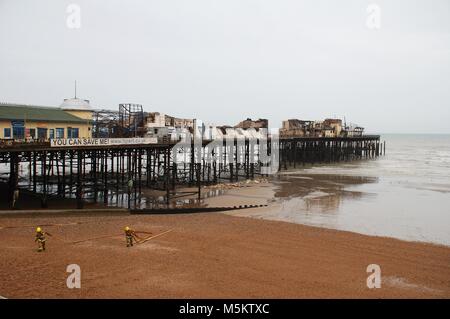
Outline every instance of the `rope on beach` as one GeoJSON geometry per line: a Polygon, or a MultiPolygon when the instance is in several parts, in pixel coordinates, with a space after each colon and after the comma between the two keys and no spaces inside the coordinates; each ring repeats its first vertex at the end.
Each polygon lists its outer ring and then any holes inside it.
{"type": "MultiPolygon", "coordinates": [[[[121,235],[103,235],[105,236],[94,237],[67,243],[68,244],[76,244],[80,243],[99,239],[116,237],[123,236],[121,235]]],[[[136,242],[136,244],[143,243],[144,243],[152,239],[173,231],[173,229],[169,230],[159,234],[150,236],[140,240],[136,242]]],[[[74,225],[83,224],[83,222],[71,222],[73,223],[55,224],[41,224],[40,226],[46,227],[53,226],[61,226],[74,225]]],[[[26,228],[31,227],[36,227],[36,225],[23,225],[19,226],[0,226],[0,230],[3,229],[26,228]]],[[[151,234],[153,234],[151,232],[143,231],[136,231],[136,233],[151,234]]],[[[0,296],[0,299],[2,299],[2,296],[0,296]]]]}
{"type": "Polygon", "coordinates": [[[88,241],[99,239],[105,238],[109,238],[121,236],[123,235],[104,235],[106,236],[95,237],[86,239],[73,242],[69,243],[72,244],[76,244],[88,241]]]}
{"type": "Polygon", "coordinates": [[[174,230],[175,229],[172,229],[168,230],[162,233],[152,236],[148,237],[137,242],[135,243],[138,244],[144,243],[146,242],[157,237],[161,236],[174,230]]]}
{"type": "MultiPolygon", "coordinates": [[[[99,239],[116,237],[123,236],[121,235],[104,235],[106,236],[102,236],[90,238],[73,242],[69,243],[72,244],[76,244],[88,241],[96,240],[99,239]]],[[[148,237],[141,240],[135,243],[141,243],[159,236],[164,234],[168,232],[174,230],[172,229],[170,230],[165,232],[157,235],[148,237]]],[[[151,232],[140,231],[136,233],[144,233],[151,234],[151,232]]]]}

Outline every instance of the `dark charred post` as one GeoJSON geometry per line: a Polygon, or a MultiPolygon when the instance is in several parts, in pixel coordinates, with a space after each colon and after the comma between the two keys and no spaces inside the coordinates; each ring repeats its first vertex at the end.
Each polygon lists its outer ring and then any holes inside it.
{"type": "Polygon", "coordinates": [[[205,180],[205,174],[206,164],[204,156],[204,149],[202,146],[200,150],[201,154],[201,159],[200,163],[202,164],[201,167],[201,174],[202,180],[205,180]]]}
{"type": "Polygon", "coordinates": [[[47,176],[48,177],[47,182],[51,181],[51,177],[53,177],[53,152],[50,152],[49,157],[47,168],[48,169],[47,176]]]}
{"type": "MultiPolygon", "coordinates": [[[[103,184],[104,180],[104,172],[105,158],[105,154],[104,150],[100,150],[99,153],[100,158],[99,165],[100,166],[99,173],[100,180],[102,184],[103,184]]],[[[104,190],[103,189],[103,185],[102,185],[100,185],[100,189],[104,190]]]]}
{"type": "Polygon", "coordinates": [[[153,155],[152,172],[152,179],[153,183],[155,182],[156,178],[156,169],[157,165],[156,167],[157,155],[157,150],[155,150],[157,149],[153,150],[153,155]]]}
{"type": "Polygon", "coordinates": [[[295,139],[291,142],[293,143],[291,153],[292,151],[292,163],[294,168],[296,168],[297,160],[297,146],[298,148],[297,144],[298,144],[296,140],[295,139]]]}
{"type": "Polygon", "coordinates": [[[132,165],[131,170],[131,174],[133,182],[134,204],[134,208],[136,208],[137,202],[138,179],[137,176],[137,149],[132,149],[131,152],[133,152],[132,165]]]}
{"type": "Polygon", "coordinates": [[[192,140],[190,148],[190,156],[189,175],[189,182],[190,186],[193,185],[194,180],[195,160],[195,149],[194,140],[192,140]]]}
{"type": "Polygon", "coordinates": [[[83,189],[82,185],[83,181],[83,153],[80,149],[77,153],[77,174],[76,191],[77,209],[82,209],[83,207],[83,189]]]}
{"type": "Polygon", "coordinates": [[[73,195],[72,194],[73,184],[73,151],[70,151],[69,158],[69,196],[73,195]]]}
{"type": "Polygon", "coordinates": [[[324,141],[320,141],[319,143],[320,151],[320,161],[321,163],[325,163],[327,162],[327,158],[326,143],[328,142],[324,141]]]}
{"type": "Polygon", "coordinates": [[[307,163],[313,163],[312,151],[310,150],[312,150],[312,146],[313,146],[311,141],[307,141],[306,143],[307,145],[306,162],[307,163]]]}
{"type": "Polygon", "coordinates": [[[327,163],[331,163],[333,158],[333,141],[327,141],[326,145],[327,159],[327,163]]]}
{"type": "Polygon", "coordinates": [[[112,182],[111,180],[111,200],[112,200],[114,192],[114,188],[112,186],[114,186],[113,181],[114,181],[115,173],[114,168],[115,170],[115,165],[114,160],[116,155],[116,151],[114,150],[112,150],[111,153],[111,170],[110,175],[112,182]]]}
{"type": "Polygon", "coordinates": [[[62,191],[62,184],[60,175],[59,162],[59,153],[57,152],[55,153],[54,162],[56,163],[57,181],[57,191],[58,195],[61,195],[62,191]]]}
{"type": "Polygon", "coordinates": [[[371,141],[369,142],[370,148],[370,157],[373,158],[375,157],[376,147],[376,142],[371,141]]]}
{"type": "Polygon", "coordinates": [[[86,160],[83,155],[82,162],[82,169],[83,179],[85,178],[86,174],[86,160]]]}
{"type": "Polygon", "coordinates": [[[35,150],[33,153],[33,192],[36,193],[37,189],[37,155],[35,150]]]}
{"type": "Polygon", "coordinates": [[[383,144],[383,155],[385,155],[386,151],[386,141],[384,141],[383,144]]]}
{"type": "Polygon", "coordinates": [[[170,183],[169,178],[170,180],[169,163],[169,155],[170,149],[168,148],[166,149],[164,149],[164,168],[163,166],[164,172],[164,185],[166,192],[166,204],[169,205],[170,197],[170,183]]]}
{"type": "Polygon", "coordinates": [[[363,142],[364,146],[364,157],[366,158],[370,156],[370,152],[369,147],[370,147],[370,143],[369,143],[366,141],[363,142]]]}
{"type": "Polygon", "coordinates": [[[311,152],[312,142],[308,140],[309,141],[305,141],[305,165],[311,163],[312,163],[312,159],[311,152]]]}
{"type": "Polygon", "coordinates": [[[126,190],[127,188],[128,196],[128,208],[131,209],[131,203],[134,191],[134,182],[132,179],[133,174],[131,170],[132,166],[132,157],[131,150],[129,149],[125,149],[124,152],[124,169],[123,174],[125,178],[124,187],[126,190]]]}
{"type": "Polygon", "coordinates": [[[139,149],[138,152],[139,152],[138,159],[138,179],[138,189],[139,195],[141,194],[142,190],[142,158],[143,152],[142,154],[142,149],[139,149]]]}
{"type": "Polygon", "coordinates": [[[16,188],[16,180],[17,180],[16,176],[17,172],[16,167],[17,158],[17,154],[11,151],[10,156],[10,171],[9,175],[8,188],[9,192],[8,197],[10,204],[9,203],[10,208],[14,209],[15,208],[15,204],[14,195],[16,188]]]}
{"type": "Polygon", "coordinates": [[[304,143],[303,141],[299,141],[299,164],[304,165],[304,143]]]}
{"type": "Polygon", "coordinates": [[[279,160],[278,167],[279,165],[278,170],[280,171],[282,170],[283,162],[282,164],[283,160],[283,154],[282,149],[283,145],[283,141],[280,140],[279,143],[279,160]]]}
{"type": "Polygon", "coordinates": [[[138,183],[139,179],[138,174],[138,165],[139,149],[135,149],[137,148],[133,149],[133,155],[134,153],[133,160],[133,178],[136,182],[136,191],[138,188],[138,183]]]}
{"type": "MultiPolygon", "coordinates": [[[[159,148],[157,148],[156,159],[157,163],[155,164],[157,165],[156,168],[157,170],[155,175],[156,181],[157,183],[160,179],[161,171],[163,174],[163,183],[164,181],[164,166],[162,171],[161,169],[161,164],[165,163],[164,162],[164,161],[161,161],[161,149],[159,148]]],[[[164,156],[163,155],[163,160],[164,160],[164,156]]]]}
{"type": "MultiPolygon", "coordinates": [[[[172,186],[172,190],[175,194],[176,185],[177,175],[178,170],[176,161],[174,159],[173,163],[172,172],[172,183],[171,188],[172,186]]],[[[176,156],[175,153],[174,156],[176,156]]]]}
{"type": "Polygon", "coordinates": [[[97,151],[93,150],[91,154],[91,173],[93,180],[93,199],[95,203],[97,202],[98,198],[97,179],[97,162],[98,160],[97,155],[97,151]]]}
{"type": "Polygon", "coordinates": [[[125,183],[124,180],[124,150],[121,150],[120,153],[119,157],[120,159],[120,167],[118,171],[118,173],[120,177],[121,183],[122,188],[125,183]]]}
{"type": "MultiPolygon", "coordinates": [[[[106,149],[104,152],[104,170],[103,174],[104,178],[103,185],[104,185],[103,202],[106,206],[108,202],[108,161],[108,152],[106,149]]],[[[112,166],[113,168],[113,164],[112,162],[112,166]]]]}
{"type": "Polygon", "coordinates": [[[334,154],[335,148],[335,141],[332,141],[328,142],[328,162],[330,163],[334,161],[334,156],[335,152],[334,154]]]}
{"type": "Polygon", "coordinates": [[[286,143],[283,143],[283,157],[284,169],[287,170],[287,147],[286,143]]]}
{"type": "Polygon", "coordinates": [[[364,143],[364,147],[365,151],[364,157],[367,159],[368,158],[370,158],[370,146],[371,148],[370,142],[366,141],[362,142],[364,143]]]}
{"type": "Polygon", "coordinates": [[[119,201],[119,196],[120,178],[120,165],[121,151],[118,151],[115,153],[116,157],[116,201],[119,201]]]}
{"type": "Polygon", "coordinates": [[[53,152],[50,152],[48,167],[49,170],[48,175],[49,177],[53,177],[54,175],[53,159],[54,157],[53,152]]]}
{"type": "Polygon", "coordinates": [[[28,164],[28,184],[29,182],[28,186],[31,187],[32,179],[32,154],[31,152],[27,152],[28,164]]]}
{"type": "Polygon", "coordinates": [[[132,178],[132,173],[131,169],[132,165],[131,160],[131,151],[128,149],[126,150],[127,154],[127,163],[126,167],[127,173],[127,182],[131,180],[132,178]]]}
{"type": "Polygon", "coordinates": [[[66,190],[66,152],[64,151],[61,152],[62,168],[62,187],[61,185],[62,191],[62,196],[64,199],[66,195],[65,192],[66,194],[65,188],[66,190]]]}
{"type": "Polygon", "coordinates": [[[295,140],[291,140],[291,142],[289,146],[289,164],[292,168],[293,165],[295,168],[295,140]]]}
{"type": "Polygon", "coordinates": [[[43,191],[41,202],[41,207],[43,208],[47,208],[47,151],[43,151],[41,158],[42,176],[43,183],[42,188],[42,193],[43,191]]]}
{"type": "Polygon", "coordinates": [[[215,150],[216,152],[216,148],[215,147],[212,151],[212,156],[211,160],[212,166],[213,182],[216,183],[217,183],[217,160],[215,150]]]}
{"type": "Polygon", "coordinates": [[[151,163],[150,158],[151,160],[150,150],[148,147],[146,150],[146,186],[149,187],[150,178],[151,170],[150,172],[151,163]]]}
{"type": "Polygon", "coordinates": [[[366,159],[370,157],[370,143],[364,140],[362,142],[361,140],[362,150],[362,159],[366,159]]]}

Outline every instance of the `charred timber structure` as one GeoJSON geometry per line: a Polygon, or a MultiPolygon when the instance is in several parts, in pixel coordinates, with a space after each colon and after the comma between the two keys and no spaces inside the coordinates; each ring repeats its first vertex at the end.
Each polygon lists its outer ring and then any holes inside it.
{"type": "Polygon", "coordinates": [[[195,194],[201,199],[201,186],[225,182],[233,182],[243,179],[252,179],[266,172],[260,157],[263,151],[269,156],[277,152],[279,160],[277,169],[283,170],[309,164],[326,163],[374,158],[385,154],[385,144],[380,143],[380,136],[361,136],[357,137],[319,138],[312,137],[282,138],[275,142],[270,140],[259,141],[256,148],[249,140],[239,143],[236,139],[230,143],[221,142],[213,146],[212,155],[220,153],[226,156],[217,156],[211,161],[207,154],[211,152],[209,141],[202,141],[199,152],[195,150],[194,143],[182,149],[187,160],[180,162],[175,159],[179,150],[175,150],[176,142],[160,141],[155,144],[144,144],[104,146],[62,147],[51,147],[49,142],[29,143],[0,143],[1,183],[7,183],[9,208],[15,208],[17,196],[23,192],[31,193],[39,198],[42,207],[48,207],[48,199],[51,197],[76,199],[77,208],[82,208],[85,202],[104,204],[106,206],[128,206],[128,208],[141,208],[143,190],[150,189],[163,191],[166,204],[170,205],[168,200],[187,195],[176,191],[178,186],[188,186],[195,187],[195,194]]]}
{"type": "Polygon", "coordinates": [[[374,158],[379,156],[385,154],[385,142],[380,144],[380,136],[376,135],[365,135],[358,137],[303,137],[281,138],[279,150],[280,154],[280,170],[289,168],[290,167],[295,168],[299,165],[340,162],[358,159],[363,159],[374,158]]]}

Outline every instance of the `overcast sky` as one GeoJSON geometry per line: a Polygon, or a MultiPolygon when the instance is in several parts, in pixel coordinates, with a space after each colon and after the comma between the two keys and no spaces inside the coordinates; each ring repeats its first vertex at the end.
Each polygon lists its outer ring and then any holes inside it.
{"type": "Polygon", "coordinates": [[[72,97],[74,80],[78,80],[78,96],[90,100],[95,108],[118,109],[118,104],[126,102],[143,104],[145,110],[162,112],[181,117],[196,118],[216,124],[235,124],[245,118],[269,118],[271,127],[279,127],[286,118],[317,119],[338,116],[364,126],[370,132],[450,133],[450,0],[389,0],[385,1],[343,0],[158,0],[87,0],[83,1],[45,0],[0,0],[0,101],[54,106],[58,106],[64,98],[72,97]],[[67,5],[77,3],[81,9],[81,28],[67,27],[67,5]],[[380,7],[380,29],[367,27],[368,7],[372,2],[380,7]]]}

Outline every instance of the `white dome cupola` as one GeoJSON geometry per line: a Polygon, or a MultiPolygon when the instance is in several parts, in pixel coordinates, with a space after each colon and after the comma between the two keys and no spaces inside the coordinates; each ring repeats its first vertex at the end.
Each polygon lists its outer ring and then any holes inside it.
{"type": "Polygon", "coordinates": [[[92,108],[89,102],[89,100],[80,99],[76,97],[73,98],[65,99],[64,99],[63,103],[60,105],[61,109],[65,110],[88,111],[92,111],[92,108]]]}
{"type": "Polygon", "coordinates": [[[75,93],[73,98],[64,99],[64,100],[60,106],[61,109],[66,112],[83,119],[92,120],[94,110],[91,106],[89,100],[81,99],[77,97],[77,91],[76,80],[75,83],[75,93]]]}
{"type": "Polygon", "coordinates": [[[92,108],[90,102],[89,104],[89,100],[85,100],[77,98],[77,81],[75,81],[75,93],[74,97],[70,99],[66,99],[61,103],[60,108],[66,111],[92,111],[92,108]]]}

